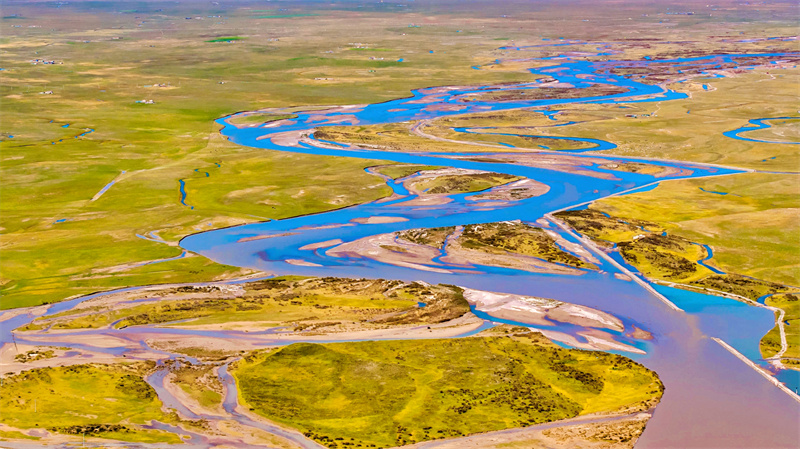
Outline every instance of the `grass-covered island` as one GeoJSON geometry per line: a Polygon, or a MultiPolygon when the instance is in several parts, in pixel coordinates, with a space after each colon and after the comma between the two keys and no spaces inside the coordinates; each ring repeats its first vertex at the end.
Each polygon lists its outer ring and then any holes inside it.
{"type": "Polygon", "coordinates": [[[234,372],[240,387],[242,400],[255,412],[272,420],[301,429],[305,435],[329,447],[392,447],[422,441],[525,426],[598,412],[647,410],[657,403],[664,389],[656,374],[630,359],[612,354],[564,349],[553,344],[536,332],[511,336],[437,340],[361,342],[329,344],[296,344],[280,349],[251,354],[237,363],[234,372]]]}

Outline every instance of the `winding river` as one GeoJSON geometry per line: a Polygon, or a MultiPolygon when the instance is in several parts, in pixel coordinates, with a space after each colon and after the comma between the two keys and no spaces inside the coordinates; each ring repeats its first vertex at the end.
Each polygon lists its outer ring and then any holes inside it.
{"type": "MultiPolygon", "coordinates": [[[[526,108],[541,109],[569,103],[621,104],[686,98],[684,94],[640,82],[614,73],[617,68],[646,67],[653,63],[710,70],[724,64],[752,61],[758,58],[797,56],[781,54],[728,55],[653,61],[568,61],[555,66],[532,69],[531,73],[579,88],[600,84],[624,88],[628,92],[598,97],[501,102],[481,101],[481,93],[545,88],[543,81],[501,86],[464,86],[415,90],[410,97],[382,103],[296,113],[297,118],[259,127],[239,128],[221,119],[222,133],[235,143],[264,149],[376,160],[491,171],[526,177],[547,184],[551,189],[542,196],[486,208],[466,200],[467,194],[450,195],[451,203],[427,207],[402,205],[412,196],[395,188],[403,199],[369,203],[321,214],[235,227],[188,236],[180,246],[222,263],[274,272],[308,275],[402,279],[455,284],[479,289],[548,297],[602,309],[653,333],[656,339],[645,344],[646,356],[632,356],[659,373],[666,386],[666,394],[636,447],[795,447],[800,439],[796,429],[800,404],[710,338],[716,336],[753,361],[760,361],[759,340],[774,324],[773,312],[731,300],[663,286],[654,288],[684,311],[675,311],[636,284],[613,276],[620,271],[608,263],[602,263],[601,270],[576,276],[524,272],[476,265],[467,274],[454,269],[449,273],[425,271],[391,265],[364,258],[329,257],[324,250],[300,250],[302,246],[338,238],[346,242],[373,235],[409,229],[514,220],[532,223],[550,213],[672,179],[725,175],[739,172],[735,169],[690,163],[570,153],[569,158],[588,158],[581,168],[594,173],[547,169],[508,162],[491,163],[474,160],[503,152],[492,149],[483,153],[407,153],[360,148],[344,144],[304,140],[286,143],[286,135],[312,134],[317,127],[381,124],[430,119],[468,113],[526,108]],[[677,174],[661,177],[603,169],[595,162],[599,157],[614,161],[642,162],[677,168],[677,174]],[[401,217],[403,222],[359,224],[370,217],[401,217]],[[268,239],[251,239],[271,235],[268,239]]],[[[601,149],[614,148],[613,142],[591,141],[601,149]]],[[[789,375],[784,380],[790,384],[797,381],[789,375]]],[[[563,154],[541,151],[542,155],[563,154]]]]}
{"type": "MultiPolygon", "coordinates": [[[[302,247],[336,239],[348,242],[370,236],[416,228],[451,226],[511,220],[535,223],[560,234],[568,242],[584,245],[583,240],[561,230],[548,214],[585,205],[602,198],[655,187],[661,181],[726,175],[742,172],[732,168],[684,162],[589,154],[581,152],[614,149],[615,144],[597,139],[565,139],[594,144],[594,148],[572,152],[527,151],[527,158],[547,157],[556,162],[549,166],[521,161],[517,149],[490,147],[463,153],[412,153],[371,149],[315,139],[312,133],[321,126],[353,126],[427,120],[469,113],[531,108],[552,118],[551,106],[580,103],[622,104],[679,100],[687,95],[618,74],[618,69],[668,65],[710,71],[723,64],[756,64],[757,60],[800,56],[796,54],[763,54],[755,55],[724,55],[666,60],[612,61],[566,61],[558,65],[531,69],[532,74],[546,77],[528,83],[494,86],[456,86],[415,90],[411,97],[375,104],[336,107],[293,113],[298,117],[255,127],[234,127],[227,118],[218,120],[223,135],[238,144],[271,150],[374,160],[376,165],[387,161],[497,172],[529,178],[550,186],[544,195],[515,201],[483,203],[468,198],[475,193],[447,195],[451,202],[429,206],[403,204],[415,198],[401,183],[386,180],[396,196],[325,213],[214,230],[186,237],[180,247],[226,264],[283,274],[379,278],[454,284],[475,289],[552,298],[603,310],[621,318],[627,327],[634,326],[652,332],[654,340],[634,343],[645,355],[624,353],[658,372],[667,389],[636,448],[709,448],[798,447],[800,404],[711,337],[716,337],[765,369],[774,369],[760,359],[759,340],[775,324],[772,311],[727,299],[659,285],[652,286],[653,291],[619,277],[621,264],[600,258],[598,271],[585,270],[581,275],[538,273],[486,266],[452,266],[437,257],[435,270],[422,270],[383,263],[363,257],[333,257],[323,248],[309,250],[302,247]],[[496,102],[481,100],[481,94],[547,88],[555,83],[580,89],[600,84],[626,90],[622,93],[578,98],[496,102]],[[632,161],[667,168],[659,177],[608,168],[632,161]],[[668,299],[676,308],[659,299],[654,292],[668,299]]],[[[11,341],[10,329],[24,325],[34,317],[23,315],[4,322],[2,342],[11,341]]],[[[219,375],[227,385],[226,410],[236,416],[231,379],[224,368],[219,375]]],[[[67,310],[87,297],[53,305],[46,314],[67,310]]],[[[798,377],[782,372],[781,379],[794,388],[798,377]]],[[[209,332],[150,328],[146,332],[209,332]]],[[[133,329],[114,334],[139,338],[133,329]]],[[[157,388],[161,379],[148,379],[157,388]]],[[[458,131],[483,132],[479,128],[458,131]]]]}

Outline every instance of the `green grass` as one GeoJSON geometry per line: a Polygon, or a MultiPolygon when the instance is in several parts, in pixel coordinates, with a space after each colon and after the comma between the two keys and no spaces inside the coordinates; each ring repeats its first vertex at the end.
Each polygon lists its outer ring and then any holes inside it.
{"type": "Polygon", "coordinates": [[[229,42],[238,41],[246,39],[245,37],[237,36],[229,36],[225,37],[221,37],[209,40],[204,41],[207,42],[212,43],[225,42],[229,42]]]}
{"type": "Polygon", "coordinates": [[[374,170],[381,173],[394,179],[398,179],[406,177],[425,170],[433,170],[443,168],[439,166],[428,166],[405,164],[399,164],[395,165],[380,166],[374,170]]]}
{"type": "Polygon", "coordinates": [[[432,178],[427,178],[411,183],[411,188],[429,194],[451,194],[477,192],[519,180],[524,178],[516,176],[499,173],[482,173],[478,174],[452,175],[439,176],[432,178]]]}
{"type": "Polygon", "coordinates": [[[662,183],[654,190],[601,200],[590,207],[595,210],[600,210],[625,220],[644,220],[657,223],[671,234],[713,247],[714,256],[708,263],[722,270],[751,276],[769,281],[800,286],[800,264],[796,256],[799,232],[797,225],[800,214],[800,198],[797,194],[798,175],[749,173],[706,179],[673,181],[662,183]],[[700,189],[729,193],[722,195],[706,192],[700,189]]]}
{"type": "MultiPolygon", "coordinates": [[[[616,105],[577,105],[563,108],[558,117],[561,121],[575,120],[581,123],[565,127],[549,128],[546,133],[553,136],[606,138],[619,146],[611,153],[633,156],[654,157],[729,165],[764,170],[795,171],[800,163],[800,158],[794,145],[771,143],[747,142],[726,137],[722,133],[748,124],[749,119],[796,115],[796,108],[793,97],[800,74],[799,68],[779,69],[764,67],[730,77],[708,80],[701,79],[681,84],[670,84],[668,88],[690,94],[692,98],[656,103],[629,104],[629,109],[621,109],[616,105]],[[715,90],[703,91],[702,84],[710,84],[715,90]],[[634,118],[625,115],[639,116],[634,118]]],[[[779,128],[762,132],[774,137],[779,128]]],[[[753,133],[752,137],[758,138],[759,133],[753,133]]],[[[740,47],[737,52],[748,51],[740,47]]]]}
{"type": "Polygon", "coordinates": [[[263,113],[251,113],[253,114],[240,115],[227,119],[228,122],[235,125],[254,125],[266,123],[280,120],[297,118],[297,114],[285,114],[263,113]]]}
{"type": "MultiPolygon", "coordinates": [[[[246,290],[243,296],[231,298],[211,292],[202,293],[190,289],[183,298],[173,290],[157,293],[170,298],[121,309],[96,307],[85,310],[70,311],[34,321],[20,330],[38,330],[48,327],[55,329],[80,329],[105,327],[117,321],[116,328],[190,320],[176,325],[189,326],[235,322],[252,322],[262,326],[293,326],[299,330],[317,326],[338,324],[342,321],[374,326],[393,324],[427,323],[445,321],[462,315],[470,310],[459,289],[446,286],[426,286],[416,283],[404,284],[398,281],[360,280],[333,278],[314,278],[298,280],[289,277],[272,279],[243,284],[246,290]],[[416,306],[418,301],[426,302],[427,306],[421,309],[416,306]]],[[[181,352],[191,351],[191,348],[184,348],[181,352]]]]}
{"type": "Polygon", "coordinates": [[[531,78],[525,73],[477,72],[462,64],[478,48],[492,49],[491,37],[459,39],[446,54],[420,55],[404,63],[367,60],[363,53],[345,51],[353,40],[367,40],[389,58],[403,57],[422,42],[453,41],[433,28],[412,37],[386,32],[384,24],[344,10],[292,21],[291,36],[276,41],[249,9],[231,7],[223,24],[214,24],[212,33],[177,7],[121,15],[114,4],[96,4],[90,10],[76,4],[59,10],[25,5],[14,6],[28,20],[35,20],[42,28],[4,28],[3,43],[8,47],[1,72],[3,111],[3,136],[16,136],[2,141],[0,227],[4,235],[3,262],[0,272],[0,309],[30,306],[117,287],[179,281],[188,282],[235,276],[241,272],[197,257],[143,267],[108,271],[116,266],[178,256],[180,249],[135,237],[153,230],[172,243],[191,233],[245,223],[325,211],[380,198],[391,193],[382,180],[363,171],[369,164],[355,159],[279,153],[234,145],[219,136],[215,119],[237,112],[275,107],[370,103],[408,96],[411,89],[429,86],[432,79],[441,84],[454,84],[468,80],[481,84],[531,78]],[[177,180],[186,181],[188,207],[181,205],[177,180]],[[207,40],[227,40],[247,36],[235,45],[207,45],[207,40]],[[33,57],[63,61],[61,65],[31,65],[33,57]],[[89,200],[115,177],[118,181],[97,201],[89,200]],[[336,78],[332,83],[318,84],[317,77],[336,78]],[[154,99],[154,104],[135,104],[142,99],[154,99]],[[91,127],[96,132],[74,138],[91,127]],[[354,35],[352,23],[362,24],[354,35]],[[54,95],[37,94],[52,89],[54,95]]]}
{"type": "MultiPolygon", "coordinates": [[[[800,297],[796,294],[781,294],[768,297],[764,304],[785,310],[784,320],[789,324],[784,326],[788,345],[788,349],[784,354],[785,357],[800,358],[800,297]]],[[[761,352],[764,357],[770,357],[775,355],[781,348],[779,332],[777,326],[765,336],[761,343],[761,352]]]]}
{"type": "Polygon", "coordinates": [[[37,440],[41,439],[41,437],[30,436],[17,431],[8,431],[0,430],[0,440],[16,439],[37,440]]]}
{"type": "Polygon", "coordinates": [[[385,447],[546,422],[599,411],[610,411],[659,398],[663,388],[654,373],[619,355],[562,349],[535,334],[526,338],[495,337],[446,340],[391,341],[330,344],[295,344],[279,350],[247,356],[233,370],[239,386],[241,398],[256,413],[296,428],[328,447],[341,447],[346,441],[353,445],[385,447]]]}
{"type": "MultiPolygon", "coordinates": [[[[672,17],[671,22],[680,28],[681,44],[674,44],[674,28],[657,26],[639,12],[660,12],[656,7],[637,5],[636,12],[603,10],[605,19],[589,25],[546,8],[534,17],[522,8],[516,21],[498,20],[490,12],[473,11],[480,23],[464,23],[463,16],[438,5],[393,11],[387,4],[360,8],[337,5],[318,9],[263,12],[282,26],[266,32],[260,14],[246,6],[226,6],[224,19],[188,20],[184,18],[220,14],[219,7],[76,2],[55,9],[20,1],[2,21],[4,57],[0,91],[3,113],[0,222],[4,252],[0,275],[0,309],[30,306],[115,287],[177,281],[198,281],[239,275],[238,270],[195,258],[112,272],[108,269],[131,263],[178,256],[180,249],[135,238],[135,234],[157,230],[173,243],[187,234],[244,223],[325,211],[379,198],[389,192],[381,180],[362,172],[367,165],[350,159],[281,154],[233,145],[219,137],[214,120],[235,112],[276,108],[371,103],[409,96],[411,90],[436,85],[470,85],[530,81],[529,63],[506,63],[473,70],[469,66],[491,64],[497,57],[498,39],[513,39],[516,44],[536,43],[526,28],[554,39],[568,26],[576,38],[593,39],[613,32],[619,40],[638,39],[642,29],[628,22],[631,13],[660,45],[626,42],[620,59],[694,51],[763,51],[771,43],[735,44],[708,40],[709,33],[741,31],[744,37],[793,33],[795,24],[785,19],[754,23],[751,7],[716,12],[713,17],[672,17]],[[350,51],[354,42],[366,43],[387,60],[368,60],[368,51],[350,51]],[[180,205],[178,179],[186,180],[190,208],[180,205]],[[96,201],[89,201],[104,185],[118,177],[116,184],[96,201]],[[235,45],[208,45],[208,40],[241,38],[235,45]],[[63,65],[31,65],[32,58],[59,60],[63,65]],[[300,176],[283,177],[287,173],[314,173],[312,183],[300,176]],[[416,27],[421,12],[435,21],[416,27]],[[94,132],[75,139],[88,128],[94,132]],[[135,103],[152,98],[154,104],[135,103]]],[[[674,87],[692,92],[693,100],[636,105],[629,111],[601,105],[565,106],[558,122],[576,118],[583,123],[547,132],[611,137],[625,153],[743,164],[773,170],[798,165],[792,146],[744,143],[719,137],[720,132],[746,124],[746,119],[792,113],[796,72],[782,70],[773,84],[762,69],[729,80],[709,80],[718,91],[703,92],[695,82],[674,87]],[[658,115],[647,120],[628,120],[622,112],[651,113],[659,107],[658,115]]],[[[347,129],[354,139],[412,151],[472,151],[463,145],[428,141],[408,134],[407,124],[371,130],[347,129]]],[[[487,124],[516,125],[497,114],[481,116],[487,124]]],[[[782,4],[774,4],[775,17],[788,17],[782,4]]],[[[547,49],[533,56],[551,56],[547,49]]]]}
{"type": "Polygon", "coordinates": [[[79,365],[64,367],[40,368],[4,377],[3,386],[0,390],[0,407],[3,411],[2,423],[17,428],[62,429],[69,434],[72,426],[122,425],[131,431],[117,432],[99,436],[127,441],[158,442],[180,442],[176,435],[160,432],[149,432],[137,426],[153,420],[170,421],[169,417],[161,411],[161,404],[154,391],[142,378],[147,366],[141,363],[128,365],[79,365]]]}

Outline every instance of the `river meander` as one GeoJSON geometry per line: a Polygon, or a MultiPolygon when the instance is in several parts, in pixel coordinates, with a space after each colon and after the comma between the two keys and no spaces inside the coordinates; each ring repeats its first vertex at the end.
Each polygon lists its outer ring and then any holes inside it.
{"type": "MultiPolygon", "coordinates": [[[[546,226],[570,242],[581,243],[545,219],[547,213],[580,206],[608,196],[654,187],[659,181],[725,175],[741,172],[736,169],[685,162],[642,159],[575,152],[528,152],[528,157],[551,157],[563,163],[549,167],[525,165],[506,158],[497,163],[483,161],[504,154],[502,149],[486,148],[484,153],[410,153],[369,149],[313,139],[313,131],[320,126],[351,126],[427,120],[459,114],[529,108],[552,115],[550,107],[570,103],[620,104],[685,99],[687,95],[613,73],[615,69],[653,65],[694,66],[707,71],[724,64],[747,64],[758,59],[799,55],[764,54],[760,55],[727,55],[656,61],[567,61],[554,66],[531,69],[532,74],[548,76],[547,80],[513,85],[428,88],[414,91],[411,97],[380,103],[292,113],[298,117],[257,127],[237,127],[220,118],[221,133],[237,144],[271,150],[386,161],[489,171],[527,177],[550,187],[542,196],[514,201],[483,203],[468,198],[474,194],[449,194],[450,203],[425,206],[403,204],[414,198],[400,182],[387,181],[397,197],[313,215],[226,228],[193,235],[181,240],[181,247],[222,263],[280,274],[378,278],[453,284],[482,290],[552,298],[602,310],[653,334],[654,340],[632,342],[619,332],[618,338],[647,352],[643,355],[624,353],[658,372],[666,387],[664,396],[636,448],[742,447],[797,447],[800,404],[710,338],[717,337],[760,365],[759,340],[775,324],[772,311],[728,299],[662,286],[654,287],[682,310],[674,310],[638,284],[614,276],[622,271],[615,265],[601,259],[598,271],[586,271],[579,275],[540,273],[487,266],[452,266],[437,257],[433,271],[393,265],[362,257],[333,257],[323,247],[311,250],[302,247],[337,239],[347,243],[366,237],[409,229],[516,220],[546,226]],[[625,93],[579,98],[497,102],[474,100],[474,95],[511,90],[541,89],[553,81],[582,88],[598,84],[626,89],[625,93]],[[672,169],[659,177],[599,167],[605,163],[642,162],[672,169]]],[[[28,322],[34,317],[23,315],[6,321],[2,341],[10,341],[10,330],[28,322]]],[[[106,332],[143,340],[136,329],[75,331],[99,334],[106,332]]],[[[67,310],[87,297],[53,305],[47,314],[67,310]]],[[[595,139],[572,139],[597,145],[593,150],[615,148],[614,143],[595,139]]],[[[149,328],[145,332],[211,332],[149,328]]],[[[787,384],[796,385],[797,379],[781,372],[787,384]]]]}
{"type": "MultiPolygon", "coordinates": [[[[752,360],[760,361],[758,341],[775,324],[771,311],[731,300],[662,286],[656,288],[685,312],[673,311],[636,284],[615,278],[616,268],[603,262],[600,272],[588,272],[580,276],[534,273],[483,266],[442,273],[395,266],[360,257],[331,257],[322,250],[300,250],[302,246],[339,238],[346,242],[373,235],[409,229],[514,220],[532,223],[549,213],[669,179],[724,175],[738,172],[732,169],[691,163],[637,160],[683,169],[676,175],[657,178],[647,175],[602,169],[593,162],[580,167],[599,176],[513,164],[475,161],[476,153],[453,154],[393,152],[309,141],[286,144],[281,138],[289,133],[312,133],[316,127],[366,125],[432,119],[451,115],[529,107],[535,109],[570,103],[626,103],[682,99],[686,95],[611,73],[618,67],[644,67],[652,63],[700,67],[706,70],[745,58],[787,56],[771,55],[727,55],[659,61],[571,61],[530,71],[579,88],[599,84],[625,88],[628,92],[600,97],[501,102],[463,100],[464,96],[498,91],[542,88],[538,82],[515,85],[432,88],[414,91],[411,97],[383,103],[297,113],[296,119],[262,127],[238,128],[221,119],[222,134],[238,144],[265,149],[500,172],[529,178],[548,185],[551,189],[542,196],[487,208],[466,200],[467,194],[450,195],[451,203],[427,207],[402,205],[408,196],[395,201],[369,203],[315,215],[247,225],[202,233],[185,238],[180,246],[226,264],[256,268],[270,272],[322,276],[386,278],[457,284],[472,288],[553,298],[604,310],[653,333],[656,339],[644,344],[647,356],[632,356],[658,372],[666,386],[666,394],[636,447],[794,447],[798,440],[796,426],[800,405],[709,338],[719,337],[752,360]],[[356,220],[376,217],[401,217],[406,220],[389,223],[361,224],[356,220]],[[303,260],[303,267],[285,261],[303,260]],[[251,238],[268,235],[273,237],[257,240],[251,238]]],[[[614,143],[594,140],[601,149],[613,149],[614,143]]],[[[638,159],[601,156],[614,161],[638,159]]],[[[492,156],[503,150],[487,149],[492,156]]],[[[395,192],[405,196],[409,193],[395,188],[395,192]]],[[[788,375],[788,383],[797,383],[788,375]]]]}

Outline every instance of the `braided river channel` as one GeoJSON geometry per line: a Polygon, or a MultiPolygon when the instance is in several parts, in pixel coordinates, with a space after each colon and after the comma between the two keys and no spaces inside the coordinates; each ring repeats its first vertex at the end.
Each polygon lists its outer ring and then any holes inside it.
{"type": "Polygon", "coordinates": [[[551,116],[559,105],[592,103],[616,105],[624,115],[624,104],[668,101],[686,98],[685,94],[644,82],[637,76],[618,75],[617,69],[659,67],[694,67],[710,73],[722,66],[751,67],[766,60],[797,59],[800,54],[724,55],[666,60],[598,61],[563,59],[558,65],[529,69],[539,79],[514,85],[434,87],[413,91],[412,96],[383,103],[333,107],[292,113],[297,117],[250,127],[235,127],[228,117],[218,120],[222,134],[237,144],[269,150],[374,160],[376,165],[392,162],[494,172],[525,177],[550,187],[541,196],[513,201],[477,202],[469,194],[451,194],[445,204],[405,204],[417,198],[398,181],[386,179],[395,194],[389,198],[318,214],[219,229],[188,236],[179,243],[182,248],[221,263],[279,274],[395,279],[450,284],[487,291],[544,297],[595,308],[619,317],[629,330],[634,326],[652,333],[653,340],[631,340],[621,331],[615,337],[645,354],[621,352],[657,372],[667,388],[636,448],[687,448],[692,447],[763,448],[798,447],[800,403],[790,392],[798,386],[797,371],[777,370],[760,358],[759,341],[775,324],[773,311],[731,299],[675,288],[624,279],[623,273],[637,272],[616,255],[598,258],[598,270],[584,270],[580,275],[543,273],[479,265],[457,265],[436,257],[430,266],[390,264],[356,254],[329,252],[319,242],[340,241],[346,243],[372,236],[413,229],[518,220],[554,231],[567,241],[593,251],[581,236],[560,227],[550,214],[561,210],[585,208],[588,203],[610,196],[645,190],[670,180],[731,175],[745,170],[687,162],[635,158],[608,155],[617,145],[600,139],[573,139],[580,144],[594,144],[591,155],[580,151],[557,152],[541,148],[525,152],[499,145],[476,146],[473,141],[463,154],[392,151],[314,139],[314,130],[325,125],[343,127],[432,120],[455,115],[526,108],[551,116]],[[581,89],[599,85],[625,92],[581,98],[491,101],[483,94],[542,89],[555,82],[581,89]],[[658,176],[610,169],[609,165],[634,162],[665,167],[658,176]],[[789,388],[781,389],[751,365],[770,371],[789,388]]]}

